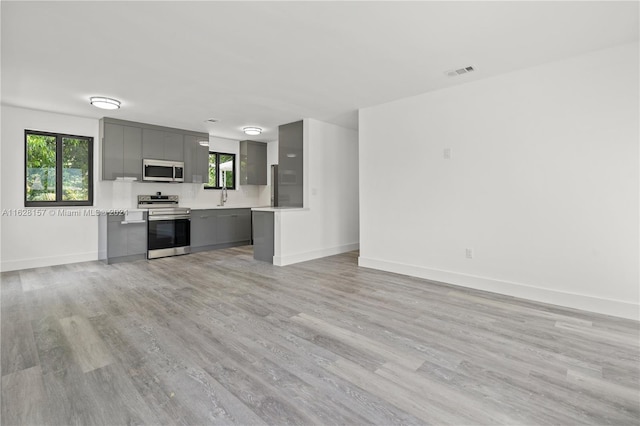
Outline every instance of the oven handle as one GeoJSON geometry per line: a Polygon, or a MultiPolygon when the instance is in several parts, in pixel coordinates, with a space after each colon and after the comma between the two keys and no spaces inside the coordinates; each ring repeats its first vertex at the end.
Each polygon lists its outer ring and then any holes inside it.
{"type": "Polygon", "coordinates": [[[192,216],[188,215],[157,215],[155,216],[149,215],[148,220],[150,221],[171,220],[186,219],[190,220],[192,216]]]}

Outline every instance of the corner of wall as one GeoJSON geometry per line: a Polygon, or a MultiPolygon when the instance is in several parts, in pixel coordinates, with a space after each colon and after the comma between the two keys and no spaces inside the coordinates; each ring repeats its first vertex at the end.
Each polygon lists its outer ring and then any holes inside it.
{"type": "Polygon", "coordinates": [[[533,286],[524,284],[465,274],[428,268],[421,266],[368,258],[360,256],[358,260],[358,266],[368,268],[420,278],[431,281],[511,296],[524,299],[582,310],[640,321],[640,304],[617,300],[608,299],[581,294],[564,292],[552,289],[533,286]]]}
{"type": "Polygon", "coordinates": [[[359,249],[359,243],[352,243],[339,246],[326,248],[293,254],[289,254],[285,256],[274,256],[273,260],[273,264],[277,266],[285,266],[298,263],[312,260],[335,255],[345,253],[359,249]]]}

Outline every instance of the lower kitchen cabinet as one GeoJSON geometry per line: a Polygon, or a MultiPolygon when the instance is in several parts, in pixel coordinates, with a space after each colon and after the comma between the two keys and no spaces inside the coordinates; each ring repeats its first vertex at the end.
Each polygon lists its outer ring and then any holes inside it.
{"type": "Polygon", "coordinates": [[[250,209],[207,209],[205,210],[192,210],[191,227],[191,244],[192,252],[209,250],[230,247],[249,244],[251,239],[251,213],[250,209]]]}
{"type": "Polygon", "coordinates": [[[274,214],[271,212],[253,211],[253,228],[254,250],[254,259],[263,261],[273,263],[274,249],[274,214]]]}
{"type": "Polygon", "coordinates": [[[249,241],[251,238],[251,213],[249,209],[226,209],[224,210],[219,210],[217,217],[216,235],[218,243],[227,243],[245,241],[249,241]]]}
{"type": "Polygon", "coordinates": [[[215,210],[191,210],[191,246],[193,252],[193,248],[209,246],[215,244],[216,238],[216,219],[215,210]]]}
{"type": "Polygon", "coordinates": [[[125,222],[125,217],[123,213],[122,215],[109,215],[105,217],[101,217],[101,220],[106,220],[106,259],[107,263],[115,263],[121,261],[126,261],[140,259],[145,259],[147,254],[147,225],[146,220],[143,222],[125,222]]]}

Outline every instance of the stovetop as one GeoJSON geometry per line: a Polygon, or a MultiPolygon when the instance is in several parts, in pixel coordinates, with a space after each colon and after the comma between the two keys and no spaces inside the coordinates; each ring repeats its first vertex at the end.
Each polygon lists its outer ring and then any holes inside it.
{"type": "Polygon", "coordinates": [[[177,208],[179,205],[179,195],[163,195],[159,192],[154,195],[137,195],[138,203],[138,208],[177,208]]]}

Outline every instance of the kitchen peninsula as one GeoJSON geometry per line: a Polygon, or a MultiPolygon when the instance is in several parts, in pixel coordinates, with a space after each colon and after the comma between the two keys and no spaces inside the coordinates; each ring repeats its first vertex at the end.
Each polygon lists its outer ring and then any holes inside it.
{"type": "MultiPolygon", "coordinates": [[[[259,207],[251,209],[252,213],[254,255],[254,259],[268,262],[279,266],[283,266],[282,259],[282,239],[282,215],[286,215],[291,213],[308,211],[310,209],[291,207],[259,207]]],[[[285,243],[285,253],[287,247],[285,243]]]]}

